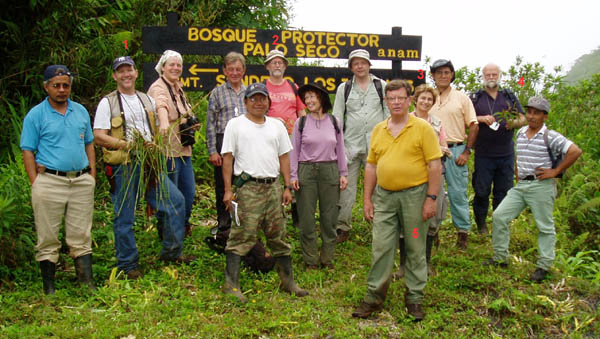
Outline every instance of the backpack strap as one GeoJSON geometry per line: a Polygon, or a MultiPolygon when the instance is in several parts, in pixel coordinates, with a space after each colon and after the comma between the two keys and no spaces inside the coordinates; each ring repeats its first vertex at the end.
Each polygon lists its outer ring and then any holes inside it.
{"type": "Polygon", "coordinates": [[[545,144],[547,148],[547,151],[551,160],[552,164],[552,168],[555,168],[557,164],[556,165],[556,160],[550,147],[549,140],[549,136],[548,138],[549,133],[549,129],[547,127],[546,129],[543,136],[545,144]]]}
{"type": "Polygon", "coordinates": [[[481,89],[471,94],[469,97],[474,105],[476,105],[481,96],[484,91],[485,90],[481,89]]]}
{"type": "Polygon", "coordinates": [[[383,90],[382,86],[381,81],[380,79],[374,78],[373,81],[375,87],[380,99],[380,104],[382,108],[382,111],[386,111],[385,110],[383,102],[384,98],[383,97],[383,90]]]}
{"type": "Polygon", "coordinates": [[[513,91],[512,91],[508,88],[503,88],[501,91],[502,94],[506,97],[509,102],[509,108],[510,110],[515,109],[516,111],[516,105],[518,101],[518,99],[514,93],[513,91]]]}

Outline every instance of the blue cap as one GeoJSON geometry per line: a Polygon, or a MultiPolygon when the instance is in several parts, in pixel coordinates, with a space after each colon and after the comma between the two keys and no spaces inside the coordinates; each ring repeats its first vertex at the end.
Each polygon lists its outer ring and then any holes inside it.
{"type": "Polygon", "coordinates": [[[132,66],[134,69],[135,67],[135,63],[131,57],[129,56],[120,56],[122,57],[117,57],[113,62],[113,70],[115,70],[115,71],[122,65],[126,64],[132,66]]]}
{"type": "Polygon", "coordinates": [[[245,94],[245,98],[248,98],[256,94],[262,94],[266,96],[267,97],[269,97],[268,91],[266,85],[262,83],[254,83],[250,85],[246,88],[245,94]]]}
{"type": "Polygon", "coordinates": [[[44,81],[47,81],[56,76],[66,75],[68,76],[72,76],[72,75],[67,67],[63,65],[51,65],[46,68],[44,72],[44,81]]]}

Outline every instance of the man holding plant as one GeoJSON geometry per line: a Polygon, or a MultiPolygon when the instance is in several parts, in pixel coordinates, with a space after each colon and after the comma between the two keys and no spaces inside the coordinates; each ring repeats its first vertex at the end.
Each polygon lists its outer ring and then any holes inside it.
{"type": "Polygon", "coordinates": [[[117,262],[117,267],[126,273],[128,279],[137,279],[144,276],[138,268],[139,257],[133,229],[137,199],[142,195],[156,212],[157,218],[162,219],[162,249],[160,257],[164,262],[188,263],[195,258],[182,255],[182,247],[184,235],[185,211],[183,195],[166,175],[166,161],[160,148],[163,142],[162,135],[157,135],[157,125],[154,100],[146,94],[135,90],[135,83],[138,73],[134,62],[128,55],[114,59],[112,76],[117,84],[117,90],[104,97],[98,105],[94,122],[94,135],[98,144],[103,147],[103,158],[107,168],[107,175],[114,185],[110,190],[114,206],[114,215],[113,224],[117,262]]]}
{"type": "Polygon", "coordinates": [[[482,71],[484,82],[484,88],[472,94],[471,98],[476,112],[479,129],[474,145],[475,154],[474,161],[474,171],[472,179],[472,183],[475,194],[473,202],[474,218],[480,233],[486,235],[488,231],[486,221],[489,205],[489,194],[493,192],[493,211],[498,206],[513,185],[514,169],[514,146],[513,141],[514,129],[524,126],[526,122],[520,102],[513,92],[506,88],[500,89],[501,71],[497,65],[490,63],[483,67],[482,71]]]}
{"type": "Polygon", "coordinates": [[[91,128],[89,114],[83,106],[69,99],[73,76],[65,65],[52,65],[47,67],[44,73],[44,90],[49,94],[45,100],[30,110],[24,120],[20,144],[25,168],[32,186],[32,203],[37,237],[36,252],[36,259],[40,264],[44,294],[55,294],[54,278],[61,244],[58,238],[59,229],[64,216],[66,240],[70,250],[69,255],[74,259],[77,278],[80,284],[86,285],[92,290],[96,290],[93,280],[92,267],[91,231],[93,214],[93,202],[96,172],[95,161],[94,139],[91,128]]]}

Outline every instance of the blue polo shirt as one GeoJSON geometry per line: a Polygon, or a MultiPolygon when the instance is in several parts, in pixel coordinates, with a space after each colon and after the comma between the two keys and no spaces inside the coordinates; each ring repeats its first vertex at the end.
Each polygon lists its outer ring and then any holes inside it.
{"type": "Polygon", "coordinates": [[[62,115],[51,107],[47,98],[29,111],[24,120],[20,145],[21,149],[34,152],[36,162],[50,169],[65,171],[78,171],[87,167],[89,163],[85,150],[85,146],[93,141],[93,136],[89,115],[84,106],[69,99],[66,114],[62,115]]]}
{"type": "MultiPolygon", "coordinates": [[[[514,129],[507,130],[505,120],[497,115],[494,116],[500,125],[497,131],[492,130],[486,123],[479,123],[479,131],[474,146],[476,156],[493,157],[504,157],[514,154],[514,146],[513,141],[514,129]]],[[[483,91],[474,107],[477,116],[481,116],[492,115],[499,112],[508,110],[510,101],[500,90],[495,100],[490,96],[487,92],[483,91]]],[[[523,110],[517,98],[516,108],[519,113],[523,113],[523,110]]]]}

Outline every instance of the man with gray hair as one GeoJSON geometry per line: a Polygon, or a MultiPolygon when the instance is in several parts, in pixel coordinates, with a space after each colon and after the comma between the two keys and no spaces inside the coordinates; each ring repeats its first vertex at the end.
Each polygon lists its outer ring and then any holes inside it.
{"type": "Polygon", "coordinates": [[[539,256],[536,269],[531,276],[531,281],[540,282],[546,278],[555,258],[555,241],[556,235],[553,218],[553,210],[555,197],[557,192],[554,178],[558,177],[578,159],[582,152],[578,146],[556,131],[548,129],[545,124],[550,108],[549,102],[541,97],[531,97],[528,102],[526,116],[528,125],[521,128],[516,134],[517,156],[516,186],[510,189],[507,195],[494,212],[493,219],[492,239],[493,243],[493,257],[482,264],[507,267],[509,262],[509,256],[508,247],[510,239],[509,223],[514,219],[528,206],[533,214],[538,231],[538,250],[539,256]]]}
{"type": "Polygon", "coordinates": [[[500,69],[497,65],[490,63],[483,67],[482,72],[484,83],[484,88],[472,94],[471,97],[479,125],[479,130],[474,145],[475,154],[474,159],[474,171],[472,179],[472,183],[475,194],[473,202],[473,209],[475,221],[481,234],[488,234],[486,219],[489,207],[489,195],[493,192],[493,211],[498,206],[508,191],[513,186],[514,168],[514,147],[513,143],[514,129],[524,126],[526,122],[521,105],[518,99],[510,89],[499,87],[502,74],[500,69]]]}
{"type": "Polygon", "coordinates": [[[348,168],[348,188],[340,193],[340,210],[337,225],[337,243],[345,242],[349,237],[349,233],[352,228],[352,211],[356,198],[357,182],[361,167],[366,165],[369,143],[371,132],[375,125],[382,121],[390,115],[388,108],[383,104],[383,98],[386,82],[370,73],[370,57],[369,52],[363,49],[358,49],[351,52],[348,59],[348,66],[352,71],[354,77],[338,86],[332,113],[343,124],[344,138],[348,168]]]}

